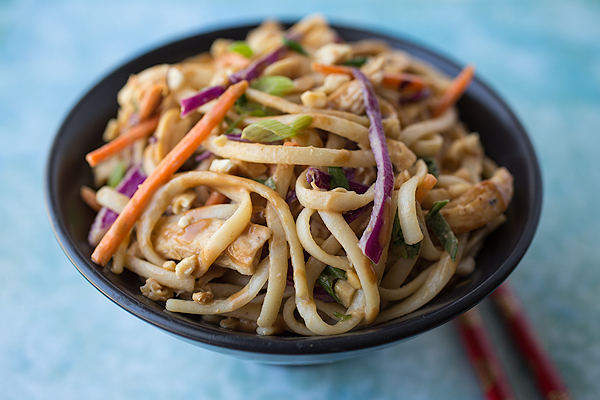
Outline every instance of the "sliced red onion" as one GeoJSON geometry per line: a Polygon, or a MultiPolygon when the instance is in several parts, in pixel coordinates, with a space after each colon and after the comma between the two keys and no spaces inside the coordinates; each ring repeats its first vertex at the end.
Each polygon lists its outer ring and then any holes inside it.
{"type": "Polygon", "coordinates": [[[217,98],[224,93],[227,88],[226,86],[213,86],[204,88],[194,95],[183,99],[180,101],[181,111],[181,117],[184,117],[206,103],[217,98]]]}
{"type": "MultiPolygon", "coordinates": [[[[96,246],[117,218],[118,214],[104,207],[102,207],[96,216],[93,222],[88,235],[88,241],[91,246],[96,246]]],[[[145,180],[146,176],[139,165],[130,168],[115,189],[117,191],[131,198],[141,183],[145,180]]]]}
{"type": "Polygon", "coordinates": [[[359,242],[359,246],[363,252],[373,263],[377,264],[388,241],[393,218],[391,209],[394,180],[393,171],[383,127],[380,106],[370,81],[358,68],[352,68],[353,75],[360,84],[363,94],[366,112],[370,120],[369,139],[376,163],[378,172],[374,188],[374,203],[372,213],[368,224],[359,242]]]}

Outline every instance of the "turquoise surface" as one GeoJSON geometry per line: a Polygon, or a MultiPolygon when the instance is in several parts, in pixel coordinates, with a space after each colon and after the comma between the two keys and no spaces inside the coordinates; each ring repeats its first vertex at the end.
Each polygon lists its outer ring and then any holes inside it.
{"type": "MultiPolygon", "coordinates": [[[[331,365],[292,368],[258,364],[190,346],[129,315],[93,288],[67,260],[54,238],[45,215],[43,184],[45,162],[53,136],[70,108],[85,91],[117,65],[146,50],[188,34],[270,16],[295,18],[319,10],[335,22],[376,29],[416,40],[463,63],[475,63],[478,75],[492,86],[511,105],[528,130],[540,159],[545,183],[543,212],[538,232],[528,253],[509,280],[522,300],[540,338],[577,399],[597,399],[600,388],[600,248],[598,244],[600,164],[600,2],[594,0],[549,1],[535,0],[476,1],[472,0],[284,2],[252,1],[67,1],[2,0],[0,6],[0,310],[0,399],[252,398],[329,399],[481,399],[482,392],[460,344],[453,322],[389,349],[331,365]]],[[[489,304],[481,305],[519,399],[539,399],[533,380],[489,304]]]]}

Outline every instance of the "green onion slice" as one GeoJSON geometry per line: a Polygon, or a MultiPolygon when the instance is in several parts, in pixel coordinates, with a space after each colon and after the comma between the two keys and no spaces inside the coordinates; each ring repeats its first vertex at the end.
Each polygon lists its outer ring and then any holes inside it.
{"type": "Polygon", "coordinates": [[[276,75],[272,76],[266,76],[252,81],[251,86],[252,88],[277,96],[283,96],[291,92],[294,86],[293,82],[290,78],[283,76],[276,75]]]}
{"type": "Polygon", "coordinates": [[[302,128],[308,126],[312,121],[312,117],[308,116],[297,118],[290,126],[276,120],[262,120],[247,126],[242,132],[242,138],[245,139],[258,142],[275,142],[298,135],[300,132],[297,128],[302,128]],[[298,120],[303,120],[299,122],[298,120]]]}
{"type": "Polygon", "coordinates": [[[251,58],[253,54],[252,50],[246,42],[242,41],[233,41],[228,47],[228,51],[232,52],[236,52],[242,55],[247,58],[251,58]]]}

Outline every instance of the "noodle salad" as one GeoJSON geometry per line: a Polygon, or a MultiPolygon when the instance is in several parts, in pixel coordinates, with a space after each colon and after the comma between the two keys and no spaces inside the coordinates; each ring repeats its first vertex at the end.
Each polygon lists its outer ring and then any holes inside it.
{"type": "Polygon", "coordinates": [[[472,81],[474,67],[467,66],[453,79],[412,56],[373,39],[346,44],[321,16],[308,16],[286,30],[278,22],[266,21],[249,33],[244,41],[217,39],[208,51],[175,64],[156,65],[132,76],[118,94],[119,114],[108,122],[103,137],[105,144],[85,156],[93,171],[95,188],[81,187],[81,198],[97,212],[87,240],[95,248],[91,260],[118,275],[127,269],[146,280],[139,289],[148,299],[164,303],[167,311],[202,315],[203,319],[229,329],[274,336],[287,331],[301,335],[332,335],[398,318],[421,308],[445,288],[476,269],[475,259],[485,237],[505,221],[504,215],[513,195],[513,176],[486,156],[477,132],[469,132],[459,119],[455,104],[472,81]]]}

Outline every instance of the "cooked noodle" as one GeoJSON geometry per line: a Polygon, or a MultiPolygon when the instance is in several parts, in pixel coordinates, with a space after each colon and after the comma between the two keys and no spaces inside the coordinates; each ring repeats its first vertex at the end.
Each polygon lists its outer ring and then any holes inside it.
{"type": "Polygon", "coordinates": [[[205,141],[183,168],[157,191],[132,230],[113,256],[111,271],[117,274],[127,268],[145,281],[140,291],[150,299],[164,302],[167,311],[198,314],[227,328],[273,335],[288,331],[301,335],[331,335],[398,318],[419,309],[444,289],[456,274],[467,274],[475,268],[475,259],[485,237],[505,220],[504,213],[512,196],[512,175],[486,158],[477,134],[467,131],[453,105],[434,118],[434,111],[452,80],[413,56],[376,41],[344,43],[322,17],[309,16],[285,32],[276,22],[266,22],[251,32],[244,43],[219,39],[208,52],[172,65],[158,65],[132,76],[117,97],[120,106],[117,118],[110,121],[103,137],[109,142],[151,115],[160,118],[151,138],[144,137],[93,167],[99,188],[96,200],[102,207],[89,238],[95,246],[110,213],[120,213],[132,194],[126,189],[133,170],[146,177],[215,103],[206,101],[182,117],[180,103],[204,88],[227,84],[233,75],[280,46],[284,35],[306,53],[289,50],[272,61],[205,141]],[[363,63],[360,69],[372,84],[381,113],[381,125],[393,175],[393,188],[378,238],[381,258],[367,257],[360,239],[371,229],[373,204],[382,198],[376,180],[382,174],[371,133],[372,121],[359,80],[341,70],[321,71],[314,65],[341,66],[348,62],[363,63]],[[274,121],[291,128],[299,121],[307,121],[292,134],[273,141],[255,140],[245,134],[258,125],[274,121]],[[449,201],[437,214],[454,231],[447,242],[431,222],[441,199],[449,201]],[[279,93],[255,82],[275,82],[274,77],[287,85],[279,93]],[[392,75],[409,77],[397,84],[390,84],[392,75]],[[118,184],[118,168],[129,170],[118,184]],[[107,187],[109,180],[117,179],[116,189],[107,187]]]}

